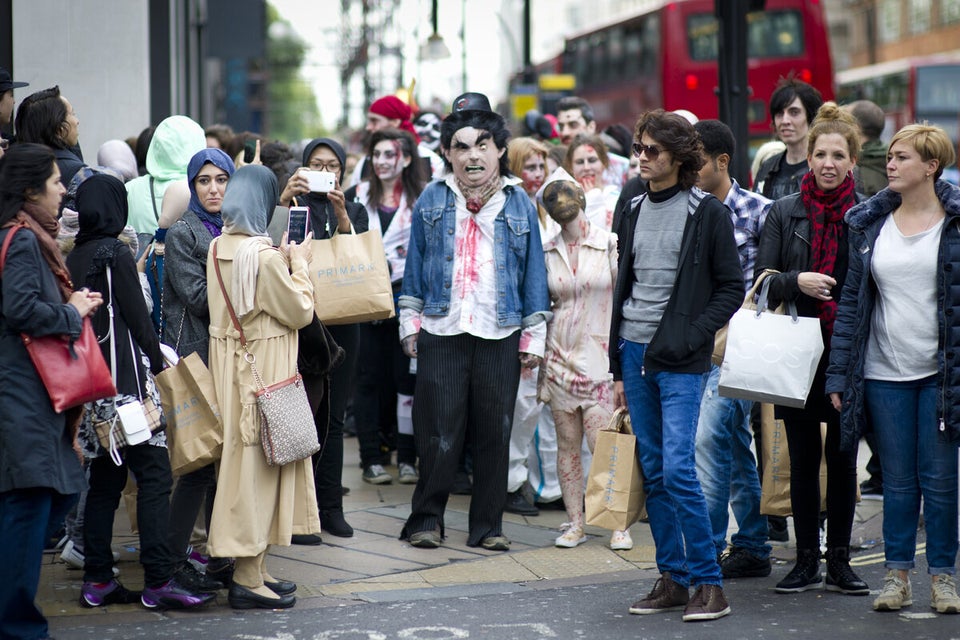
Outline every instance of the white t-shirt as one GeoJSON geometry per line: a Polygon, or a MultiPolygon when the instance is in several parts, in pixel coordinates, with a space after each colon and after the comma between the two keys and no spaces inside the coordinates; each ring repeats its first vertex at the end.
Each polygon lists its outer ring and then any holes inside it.
{"type": "Polygon", "coordinates": [[[871,329],[865,356],[865,378],[890,381],[907,381],[921,379],[937,373],[938,324],[936,272],[940,240],[943,224],[942,220],[927,230],[910,236],[903,235],[890,214],[884,224],[875,244],[871,270],[878,292],[871,320],[871,329]]]}

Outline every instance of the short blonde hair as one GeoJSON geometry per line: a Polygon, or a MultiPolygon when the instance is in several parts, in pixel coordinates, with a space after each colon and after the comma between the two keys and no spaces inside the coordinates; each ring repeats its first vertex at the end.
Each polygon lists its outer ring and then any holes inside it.
{"type": "Polygon", "coordinates": [[[901,141],[911,145],[918,153],[923,161],[938,160],[938,166],[933,179],[939,179],[944,169],[955,162],[956,154],[951,141],[944,129],[926,122],[907,125],[900,129],[891,139],[888,149],[892,149],[893,145],[901,141]]]}

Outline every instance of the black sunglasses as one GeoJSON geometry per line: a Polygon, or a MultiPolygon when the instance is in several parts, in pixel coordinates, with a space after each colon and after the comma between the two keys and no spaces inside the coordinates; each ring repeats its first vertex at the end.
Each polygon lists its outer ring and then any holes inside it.
{"type": "Polygon", "coordinates": [[[645,145],[641,143],[634,143],[632,147],[634,155],[638,157],[644,152],[649,160],[656,160],[660,154],[662,150],[658,147],[654,145],[645,145]]]}

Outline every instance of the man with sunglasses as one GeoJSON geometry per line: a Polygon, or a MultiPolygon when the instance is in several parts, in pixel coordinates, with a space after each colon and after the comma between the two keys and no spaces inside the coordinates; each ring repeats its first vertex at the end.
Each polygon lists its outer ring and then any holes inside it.
{"type": "Polygon", "coordinates": [[[695,187],[703,163],[702,144],[692,125],[681,116],[658,109],[644,114],[637,123],[633,150],[639,157],[640,176],[647,182],[648,193],[634,199],[615,230],[620,240],[619,268],[614,294],[609,350],[615,405],[629,408],[645,485],[647,511],[661,575],[648,595],[629,607],[630,614],[649,614],[683,608],[683,621],[713,620],[731,613],[722,589],[722,577],[714,545],[707,506],[696,473],[694,443],[702,393],[710,367],[715,333],[726,323],[741,303],[744,283],[730,215],[719,199],[695,187]]]}

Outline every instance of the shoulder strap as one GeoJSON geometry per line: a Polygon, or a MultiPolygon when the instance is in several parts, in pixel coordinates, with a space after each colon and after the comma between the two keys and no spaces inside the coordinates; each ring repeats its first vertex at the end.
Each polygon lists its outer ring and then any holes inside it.
{"type": "Polygon", "coordinates": [[[13,237],[16,232],[25,225],[21,224],[17,224],[12,226],[4,239],[2,246],[0,249],[0,273],[1,275],[5,264],[7,253],[13,237]]]}
{"type": "Polygon", "coordinates": [[[214,264],[218,282],[224,297],[228,311],[235,329],[239,332],[241,345],[246,349],[246,340],[241,326],[226,290],[222,277],[221,269],[219,263],[217,254],[218,238],[212,244],[212,255],[214,260],[214,264]]]}
{"type": "Polygon", "coordinates": [[[154,177],[150,176],[149,182],[149,186],[151,199],[151,203],[155,217],[156,221],[159,222],[159,213],[157,209],[155,197],[154,184],[154,177]]]}

